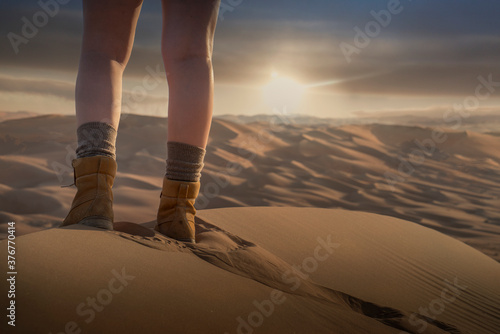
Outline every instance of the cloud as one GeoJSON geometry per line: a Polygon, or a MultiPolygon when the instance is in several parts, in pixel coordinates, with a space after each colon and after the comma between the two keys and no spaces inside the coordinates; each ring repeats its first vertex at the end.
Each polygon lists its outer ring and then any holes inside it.
{"type": "Polygon", "coordinates": [[[40,80],[28,79],[5,76],[0,76],[0,92],[7,93],[17,93],[41,95],[48,95],[68,100],[74,98],[74,84],[62,81],[50,80],[40,80]]]}
{"type": "MultiPolygon", "coordinates": [[[[51,96],[67,100],[74,100],[75,83],[56,80],[46,80],[19,78],[8,76],[4,76],[0,75],[0,93],[17,93],[31,95],[36,95],[51,96]]],[[[168,102],[167,96],[163,95],[155,95],[148,93],[146,89],[141,89],[138,91],[132,90],[123,90],[123,95],[125,102],[131,99],[140,99],[141,104],[164,104],[168,102]]]]}
{"type": "MultiPolygon", "coordinates": [[[[309,9],[305,19],[300,19],[300,11],[293,11],[288,3],[271,4],[257,1],[261,10],[271,8],[282,9],[260,17],[252,14],[260,13],[246,2],[232,12],[217,28],[214,57],[215,80],[218,84],[259,85],[267,81],[272,70],[292,75],[305,84],[333,81],[338,83],[314,88],[320,91],[352,94],[403,95],[424,96],[469,94],[474,88],[478,76],[491,74],[500,81],[500,72],[497,65],[500,61],[500,38],[492,33],[493,15],[487,11],[499,7],[491,3],[485,7],[466,5],[447,0],[433,5],[413,2],[383,31],[348,64],[339,46],[341,42],[352,43],[355,33],[352,28],[371,19],[370,10],[382,10],[388,1],[349,3],[333,2],[324,8],[311,6],[300,7],[309,9]],[[447,8],[450,12],[445,16],[443,11],[429,10],[447,8]],[[479,23],[476,19],[479,15],[485,16],[479,23]]],[[[81,11],[64,9],[16,54],[8,44],[0,46],[0,65],[4,68],[28,68],[77,74],[82,25],[81,11]]],[[[125,79],[136,80],[147,75],[146,67],[163,66],[159,45],[161,38],[161,14],[148,11],[141,14],[133,53],[125,73],[125,79]]],[[[37,81],[19,83],[10,77],[11,83],[34,94],[38,89],[63,98],[73,98],[71,90],[59,83],[48,80],[49,85],[40,87],[37,81]],[[54,93],[47,91],[50,86],[54,93]]],[[[2,32],[19,29],[20,19],[26,13],[14,8],[9,14],[1,13],[2,32]]],[[[15,86],[1,88],[5,92],[15,86]]],[[[9,43],[6,38],[1,43],[9,43]]]]}

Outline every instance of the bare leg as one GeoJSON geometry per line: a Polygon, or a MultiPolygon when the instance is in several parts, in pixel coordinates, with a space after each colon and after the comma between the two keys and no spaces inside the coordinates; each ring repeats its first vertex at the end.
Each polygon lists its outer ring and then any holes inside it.
{"type": "Polygon", "coordinates": [[[133,44],[137,20],[140,12],[143,0],[83,0],[84,20],[84,30],[75,98],[76,106],[77,126],[90,122],[104,122],[110,124],[117,130],[120,117],[122,92],[122,75],[129,59],[133,44]]]}
{"type": "Polygon", "coordinates": [[[220,0],[162,0],[163,14],[162,53],[169,86],[168,133],[167,141],[181,142],[204,148],[207,144],[211,123],[213,108],[213,81],[212,56],[213,40],[220,0]]]}
{"type": "Polygon", "coordinates": [[[62,225],[81,224],[98,228],[112,230],[114,217],[112,205],[113,197],[112,188],[117,169],[115,157],[115,143],[120,115],[122,87],[122,75],[129,58],[133,43],[137,19],[140,12],[142,0],[83,0],[84,20],[84,29],[79,70],[76,86],[75,98],[76,106],[78,146],[76,152],[78,157],[72,162],[77,191],[68,214],[62,225]]]}

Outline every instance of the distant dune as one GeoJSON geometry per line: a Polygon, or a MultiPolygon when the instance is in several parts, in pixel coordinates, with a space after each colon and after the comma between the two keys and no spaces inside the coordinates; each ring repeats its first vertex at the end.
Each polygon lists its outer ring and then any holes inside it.
{"type": "Polygon", "coordinates": [[[34,112],[24,111],[9,112],[7,111],[0,111],[0,122],[5,120],[16,119],[32,117],[38,116],[38,114],[34,112]]]}
{"type": "MultiPolygon", "coordinates": [[[[203,174],[201,194],[197,202],[197,209],[249,206],[279,206],[337,208],[377,213],[405,219],[436,230],[466,243],[500,262],[500,143],[497,136],[469,131],[446,130],[444,134],[437,133],[438,123],[434,128],[412,125],[364,124],[339,126],[315,124],[279,124],[262,121],[247,123],[214,118],[203,174]]],[[[75,187],[60,188],[73,182],[70,165],[76,146],[75,121],[74,116],[44,115],[36,117],[8,120],[0,123],[0,230],[5,238],[6,221],[16,221],[19,235],[29,233],[58,225],[68,211],[75,192],[75,187]]],[[[118,133],[118,175],[114,186],[116,219],[140,223],[154,220],[159,199],[160,187],[165,168],[167,119],[159,117],[124,115],[118,133]]]]}
{"type": "Polygon", "coordinates": [[[277,113],[274,115],[265,114],[249,115],[223,115],[217,116],[217,118],[237,123],[247,124],[257,122],[272,122],[280,124],[311,125],[325,125],[332,126],[357,125],[378,123],[378,124],[401,125],[433,127],[442,127],[450,129],[455,129],[479,132],[496,132],[500,127],[500,110],[486,108],[464,116],[459,124],[447,108],[436,108],[434,109],[408,111],[366,112],[355,112],[356,117],[340,118],[323,118],[302,114],[289,114],[284,115],[277,113]]]}

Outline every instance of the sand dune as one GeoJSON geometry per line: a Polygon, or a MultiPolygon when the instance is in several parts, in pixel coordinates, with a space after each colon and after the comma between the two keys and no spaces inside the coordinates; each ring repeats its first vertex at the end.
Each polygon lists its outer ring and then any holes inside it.
{"type": "MultiPolygon", "coordinates": [[[[79,329],[92,333],[185,333],[496,333],[500,327],[500,221],[500,144],[496,135],[451,129],[437,134],[437,128],[375,124],[353,125],[277,124],[261,121],[243,124],[226,119],[214,119],[203,172],[201,194],[197,201],[197,245],[185,245],[157,234],[153,230],[161,183],[165,171],[167,119],[126,114],[120,125],[117,147],[118,172],[114,187],[115,231],[102,231],[80,226],[56,228],[68,212],[76,188],[61,186],[73,183],[71,164],[76,146],[75,117],[48,115],[0,122],[0,236],[7,237],[7,222],[16,221],[17,289],[17,332],[67,333],[79,329]]],[[[6,259],[6,241],[2,241],[0,253],[6,259]]]]}
{"type": "Polygon", "coordinates": [[[34,112],[22,111],[12,112],[4,111],[0,111],[0,122],[6,120],[16,119],[25,118],[31,117],[38,116],[38,114],[34,112]]]}
{"type": "MultiPolygon", "coordinates": [[[[207,151],[201,193],[197,203],[197,209],[240,206],[282,206],[340,208],[380,213],[412,221],[454,237],[480,250],[496,260],[500,261],[500,143],[495,135],[448,129],[443,135],[436,135],[437,128],[375,124],[354,125],[278,124],[263,121],[241,124],[225,119],[214,119],[207,151]]],[[[9,120],[0,123],[0,191],[2,224],[13,218],[17,223],[29,225],[22,231],[30,231],[58,225],[68,211],[75,188],[59,188],[72,183],[71,161],[76,147],[75,118],[61,115],[45,115],[37,117],[9,120]],[[32,203],[23,203],[23,193],[30,197],[32,203]]],[[[118,220],[146,220],[155,218],[158,195],[165,166],[166,150],[167,120],[159,117],[125,115],[120,125],[117,145],[118,155],[118,175],[115,185],[115,213],[118,220]],[[135,201],[130,189],[139,191],[141,197],[135,201]]],[[[0,223],[0,233],[5,232],[5,227],[0,223]]]]}
{"type": "MultiPolygon", "coordinates": [[[[90,333],[318,333],[493,333],[500,327],[500,264],[461,242],[413,223],[374,214],[331,209],[254,207],[200,210],[197,219],[197,245],[183,244],[155,233],[151,228],[154,222],[139,224],[116,222],[114,232],[78,226],[46,230],[17,238],[18,274],[16,283],[18,308],[16,332],[58,333],[68,327],[90,333]]],[[[6,248],[3,240],[0,253],[5,258],[6,248]]]]}

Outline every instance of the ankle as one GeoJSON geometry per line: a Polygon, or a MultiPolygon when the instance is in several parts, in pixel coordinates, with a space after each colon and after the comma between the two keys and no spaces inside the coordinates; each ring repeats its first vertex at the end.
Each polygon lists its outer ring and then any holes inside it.
{"type": "Polygon", "coordinates": [[[78,146],[76,150],[77,158],[89,157],[94,156],[101,155],[116,159],[116,147],[115,149],[117,133],[116,129],[110,124],[102,122],[89,122],[81,125],[77,128],[78,146]]]}
{"type": "Polygon", "coordinates": [[[165,177],[171,180],[174,180],[192,182],[198,182],[201,177],[201,172],[204,166],[204,157],[207,151],[203,148],[185,143],[170,141],[167,144],[168,154],[166,172],[165,177]]]}

